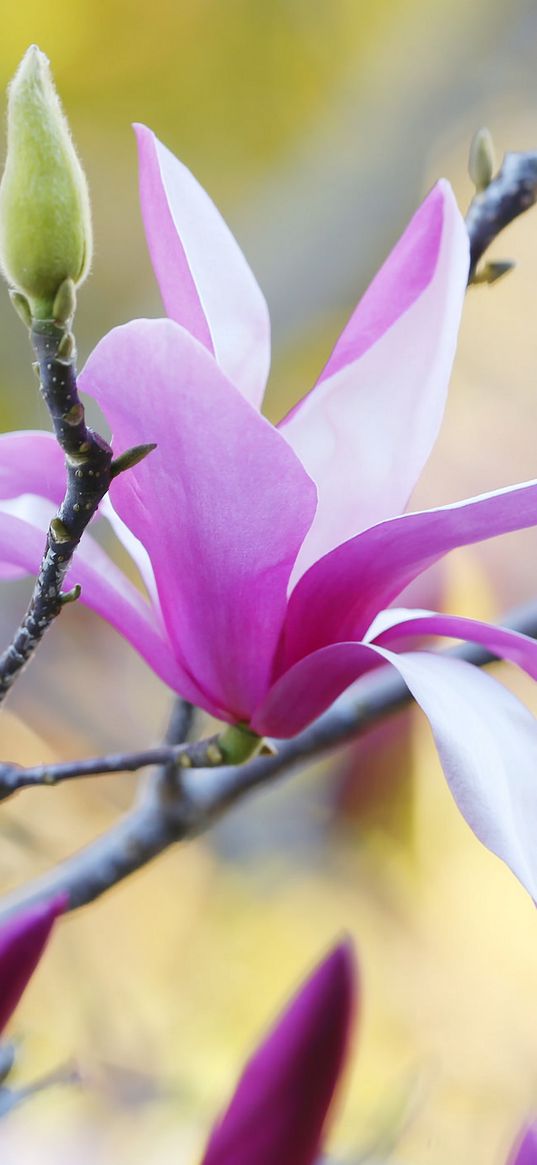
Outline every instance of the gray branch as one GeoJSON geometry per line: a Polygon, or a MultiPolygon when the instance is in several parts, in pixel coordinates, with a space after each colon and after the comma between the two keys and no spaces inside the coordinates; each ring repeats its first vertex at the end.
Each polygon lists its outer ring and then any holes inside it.
{"type": "MultiPolygon", "coordinates": [[[[533,206],[537,199],[537,152],[510,153],[505,156],[500,170],[485,188],[473,198],[466,216],[466,224],[470,240],[470,272],[469,281],[473,280],[477,265],[493,241],[511,222],[533,206]]],[[[513,264],[495,264],[498,275],[509,269],[513,264]]]]}
{"type": "MultiPolygon", "coordinates": [[[[56,438],[65,456],[67,482],[65,495],[57,514],[50,523],[43,558],[28,608],[8,647],[0,656],[0,703],[4,698],[35,651],[47,629],[66,605],[79,597],[79,586],[66,593],[62,592],[63,583],[80,540],[115,476],[137,463],[156,446],[149,444],[125,451],[116,461],[112,460],[112,450],[106,441],[86,425],[84,408],[78,394],[76,374],[76,352],[74,338],[70,330],[71,314],[66,321],[26,319],[25,298],[15,292],[12,299],[29,326],[42,395],[48,409],[56,438]]],[[[67,296],[69,310],[74,312],[74,291],[67,280],[58,293],[60,305],[67,296]]]]}
{"type": "MultiPolygon", "coordinates": [[[[143,792],[139,804],[100,838],[47,873],[3,899],[0,909],[0,925],[14,911],[64,891],[69,896],[69,910],[75,910],[95,900],[122,880],[143,867],[173,844],[185,841],[207,831],[216,820],[251,793],[290,775],[297,766],[356,739],[374,725],[414,702],[403,680],[392,669],[384,668],[376,671],[348,692],[310,726],[291,740],[276,743],[274,755],[261,755],[242,765],[216,767],[203,770],[186,769],[176,762],[178,744],[163,745],[157,752],[162,765],[143,792]]],[[[537,603],[520,609],[501,625],[537,637],[537,603]]],[[[497,658],[480,646],[465,644],[445,652],[478,666],[485,666],[497,658]]],[[[146,754],[134,754],[145,763],[150,764],[149,749],[146,754]]]]}
{"type": "Polygon", "coordinates": [[[76,356],[73,337],[66,323],[33,320],[30,333],[40,376],[40,388],[52,421],[55,435],[66,457],[67,486],[64,498],[57,515],[50,524],[43,558],[28,608],[10,644],[0,657],[0,702],[4,699],[16,679],[36,649],[47,629],[61,611],[66,602],[78,597],[78,590],[65,594],[61,593],[64,579],[82,535],[109,487],[112,473],[112,451],[106,442],[86,426],[84,410],[78,395],[76,376],[76,356]]]}
{"type": "Polygon", "coordinates": [[[125,772],[134,772],[153,765],[203,769],[224,765],[225,757],[221,749],[221,734],[212,736],[189,744],[178,744],[166,743],[138,751],[119,753],[27,768],[5,762],[0,764],[0,800],[4,800],[23,789],[39,786],[54,786],[74,779],[125,772]]]}

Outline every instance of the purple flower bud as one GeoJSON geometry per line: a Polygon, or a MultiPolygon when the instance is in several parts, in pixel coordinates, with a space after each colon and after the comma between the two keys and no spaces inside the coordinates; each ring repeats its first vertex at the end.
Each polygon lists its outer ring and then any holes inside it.
{"type": "Polygon", "coordinates": [[[3,1030],[16,1007],[43,953],[55,920],[65,910],[67,899],[64,893],[53,899],[35,906],[13,917],[0,931],[0,1031],[3,1030]]]}
{"type": "Polygon", "coordinates": [[[344,1063],[354,1005],[355,979],[353,955],[349,944],[343,943],[336,948],[304,984],[275,1027],[251,1058],[244,1070],[230,1104],[211,1136],[202,1165],[287,1165],[312,1165],[320,1150],[329,1111],[344,1063]]]}

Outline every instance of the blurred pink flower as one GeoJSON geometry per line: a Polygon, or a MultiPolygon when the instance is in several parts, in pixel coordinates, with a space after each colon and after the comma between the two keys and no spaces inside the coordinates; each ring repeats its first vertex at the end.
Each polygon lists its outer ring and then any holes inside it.
{"type": "Polygon", "coordinates": [[[63,894],[51,900],[33,907],[13,917],[0,931],[0,1033],[4,1029],[12,1013],[15,1009],[43,953],[56,918],[65,910],[66,898],[63,894]]]}
{"type": "MultiPolygon", "coordinates": [[[[248,723],[258,734],[295,735],[365,672],[388,663],[399,672],[430,720],[448,782],[463,814],[481,840],[508,864],[537,899],[537,720],[492,677],[461,661],[403,647],[408,636],[448,636],[480,642],[537,678],[537,644],[526,637],[473,620],[421,610],[386,610],[413,579],[452,549],[537,523],[537,480],[420,513],[402,513],[436,438],[444,406],[468,272],[468,239],[448,183],[435,185],[352,315],[314,388],[275,429],[258,412],[269,365],[269,325],[265,301],[239,248],[208,197],[185,167],[144,127],[137,127],[142,208],[150,252],[169,319],[135,321],[111,331],[97,346],[81,376],[81,387],[98,401],[112,428],[117,453],[133,445],[155,440],[156,452],[114,482],[103,510],[138,565],[147,589],[146,599],[90,537],[84,538],[68,581],[82,583],[83,601],[118,628],[170,687],[224,721],[248,723]]],[[[0,570],[5,578],[39,567],[44,528],[64,490],[62,457],[50,434],[5,434],[0,459],[0,570]]]]}
{"type": "Polygon", "coordinates": [[[203,1165],[313,1165],[322,1147],[329,1112],[344,1062],[353,1010],[355,989],[353,956],[349,945],[343,944],[336,948],[304,984],[275,1027],[249,1060],[228,1107],[213,1131],[202,1161],[203,1165]]]}
{"type": "Polygon", "coordinates": [[[523,1130],[511,1152],[506,1165],[537,1165],[537,1122],[523,1130]]]}

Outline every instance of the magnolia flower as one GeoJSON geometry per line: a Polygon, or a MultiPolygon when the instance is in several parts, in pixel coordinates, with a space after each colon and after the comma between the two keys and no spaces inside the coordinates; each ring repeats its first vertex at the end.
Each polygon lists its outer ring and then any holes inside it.
{"type": "MultiPolygon", "coordinates": [[[[392,605],[405,586],[452,549],[537,523],[537,480],[416,514],[403,512],[437,435],[443,411],[468,272],[468,238],[448,183],[435,185],[351,317],[312,391],[274,428],[259,412],[269,361],[269,324],[265,302],[246,261],[211,201],[192,176],[144,127],[138,127],[142,211],[153,264],[169,319],[134,321],[112,331],[98,344],[80,378],[81,387],[98,401],[112,429],[116,454],[134,445],[156,441],[157,449],[144,461],[115,480],[102,510],[136,561],[147,591],[144,596],[89,535],[84,538],[67,583],[81,582],[83,600],[118,629],[174,691],[226,722],[246,724],[258,735],[294,736],[365,672],[386,664],[396,669],[428,716],[452,793],[477,836],[507,863],[537,899],[537,722],[525,707],[490,676],[464,662],[422,650],[401,650],[409,636],[446,636],[478,642],[537,677],[537,644],[527,637],[473,620],[421,610],[396,610],[392,605]]],[[[0,438],[0,572],[5,577],[38,569],[46,525],[65,488],[62,457],[51,435],[18,432],[0,438]]]]}
{"type": "Polygon", "coordinates": [[[0,931],[0,1033],[4,1029],[11,1015],[15,1009],[43,953],[56,918],[64,911],[66,904],[65,894],[33,907],[22,913],[13,917],[0,931]]]}
{"type": "Polygon", "coordinates": [[[214,1129],[202,1160],[203,1165],[314,1165],[322,1148],[328,1114],[344,1063],[354,1004],[354,965],[350,946],[343,944],[336,948],[304,984],[273,1030],[256,1051],[244,1070],[229,1106],[214,1129]]]}

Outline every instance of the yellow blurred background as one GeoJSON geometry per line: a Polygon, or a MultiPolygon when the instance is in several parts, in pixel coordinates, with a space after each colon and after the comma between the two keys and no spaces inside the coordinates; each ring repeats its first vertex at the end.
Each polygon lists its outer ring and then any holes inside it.
{"type": "MultiPolygon", "coordinates": [[[[1,1124],[0,1158],[3,1162],[162,1165],[198,1160],[206,1133],[248,1051],[299,980],[343,930],[356,937],[362,971],[362,1019],[345,1096],[330,1144],[343,1162],[377,1145],[402,1165],[501,1165],[520,1122],[537,1107],[536,931],[533,905],[500,863],[480,847],[451,805],[426,723],[414,712],[337,758],[251,800],[208,836],[167,855],[98,904],[63,922],[12,1026],[24,1037],[18,1081],[76,1057],[85,1087],[51,1091],[1,1124]]],[[[451,180],[464,207],[472,193],[464,170],[470,136],[482,122],[492,128],[499,152],[537,145],[537,8],[531,0],[281,0],[79,0],[73,4],[29,1],[2,6],[0,86],[3,90],[29,42],[47,51],[92,188],[96,243],[93,276],[81,295],[76,328],[82,360],[105,329],[134,316],[161,312],[139,221],[132,121],[143,120],[191,167],[226,215],[268,296],[276,352],[267,410],[276,418],[310,385],[351,308],[431,182],[442,172],[451,180]]],[[[494,258],[516,258],[519,268],[496,287],[470,292],[445,427],[416,496],[417,505],[441,503],[535,475],[537,214],[534,210],[494,244],[494,258]]],[[[2,712],[2,758],[27,763],[148,744],[161,736],[171,697],[115,634],[81,609],[68,609],[2,712]]],[[[5,890],[47,867],[110,825],[132,799],[136,781],[128,776],[24,794],[1,809],[0,884],[5,890]]],[[[492,617],[535,594],[536,535],[529,533],[455,555],[432,588],[435,601],[461,613],[492,617]]],[[[5,429],[45,424],[23,328],[1,294],[0,422],[5,429]]],[[[24,605],[27,587],[3,586],[0,627],[6,641],[24,605]]],[[[533,685],[502,666],[496,670],[537,711],[533,685]]]]}

